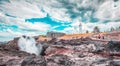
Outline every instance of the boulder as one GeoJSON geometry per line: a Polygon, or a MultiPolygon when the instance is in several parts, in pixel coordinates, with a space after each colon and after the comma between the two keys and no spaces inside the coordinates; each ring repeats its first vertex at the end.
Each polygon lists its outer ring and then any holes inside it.
{"type": "Polygon", "coordinates": [[[71,61],[69,57],[65,55],[60,54],[56,54],[48,58],[47,59],[47,65],[50,66],[76,66],[74,64],[76,63],[72,61],[71,61]]]}
{"type": "Polygon", "coordinates": [[[44,57],[42,56],[36,56],[32,55],[27,57],[22,61],[21,66],[47,66],[46,63],[46,61],[44,57]]]}
{"type": "Polygon", "coordinates": [[[46,49],[45,54],[47,56],[51,56],[57,54],[70,55],[71,55],[72,51],[73,50],[63,47],[65,46],[59,45],[57,46],[50,46],[46,49]]]}

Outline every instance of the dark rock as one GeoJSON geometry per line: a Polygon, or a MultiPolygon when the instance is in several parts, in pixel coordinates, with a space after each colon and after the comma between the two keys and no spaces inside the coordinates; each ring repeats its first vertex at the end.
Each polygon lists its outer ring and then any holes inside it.
{"type": "Polygon", "coordinates": [[[21,64],[21,66],[47,66],[46,63],[45,58],[42,56],[27,56],[29,57],[25,58],[21,64]]]}
{"type": "Polygon", "coordinates": [[[84,58],[86,56],[83,54],[81,54],[77,57],[84,58]]]}
{"type": "Polygon", "coordinates": [[[0,64],[0,66],[8,66],[5,64],[0,64]]]}
{"type": "Polygon", "coordinates": [[[96,61],[91,64],[90,66],[97,66],[95,65],[101,66],[101,64],[104,66],[108,66],[110,61],[106,59],[103,59],[96,61]]]}
{"type": "Polygon", "coordinates": [[[6,64],[8,66],[20,66],[21,65],[20,60],[21,59],[11,59],[7,61],[6,64]]]}
{"type": "Polygon", "coordinates": [[[120,61],[114,61],[110,62],[110,65],[108,66],[120,66],[120,61]]]}
{"type": "Polygon", "coordinates": [[[55,55],[54,55],[48,58],[47,61],[47,65],[50,66],[74,66],[75,62],[71,61],[69,57],[65,55],[57,54],[55,55]]]}
{"type": "Polygon", "coordinates": [[[120,51],[120,42],[118,41],[109,41],[108,44],[108,49],[112,51],[120,51]]]}
{"type": "Polygon", "coordinates": [[[50,46],[46,44],[41,45],[43,46],[40,56],[41,55],[43,56],[47,54],[45,54],[46,49],[50,46]]]}

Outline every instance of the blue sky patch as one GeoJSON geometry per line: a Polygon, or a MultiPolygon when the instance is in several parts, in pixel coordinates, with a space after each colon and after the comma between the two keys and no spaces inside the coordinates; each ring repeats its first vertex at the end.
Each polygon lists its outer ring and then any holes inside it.
{"type": "Polygon", "coordinates": [[[38,22],[42,22],[48,24],[49,24],[54,27],[57,26],[59,26],[54,29],[57,30],[62,30],[71,24],[71,22],[64,22],[63,20],[63,22],[59,20],[56,20],[52,18],[47,14],[47,16],[43,18],[35,18],[27,19],[24,21],[33,23],[38,22]]]}

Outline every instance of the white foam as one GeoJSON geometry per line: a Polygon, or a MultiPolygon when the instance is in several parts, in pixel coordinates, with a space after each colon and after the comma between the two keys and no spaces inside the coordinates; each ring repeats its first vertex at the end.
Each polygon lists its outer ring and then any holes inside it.
{"type": "Polygon", "coordinates": [[[36,42],[34,38],[30,37],[25,37],[27,38],[21,37],[20,38],[18,42],[18,45],[21,51],[24,51],[31,54],[39,55],[41,53],[42,49],[42,45],[40,43],[37,47],[36,44],[36,42]]]}

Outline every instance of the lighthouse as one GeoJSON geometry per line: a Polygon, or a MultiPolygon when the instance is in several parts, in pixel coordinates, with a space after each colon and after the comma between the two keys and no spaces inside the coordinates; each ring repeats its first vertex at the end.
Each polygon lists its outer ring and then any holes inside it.
{"type": "Polygon", "coordinates": [[[79,26],[79,33],[82,33],[82,24],[80,22],[78,28],[79,26]]]}

